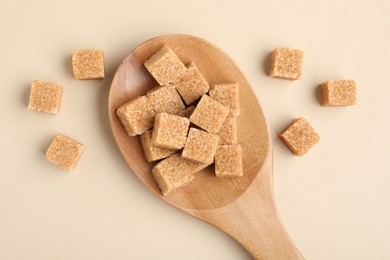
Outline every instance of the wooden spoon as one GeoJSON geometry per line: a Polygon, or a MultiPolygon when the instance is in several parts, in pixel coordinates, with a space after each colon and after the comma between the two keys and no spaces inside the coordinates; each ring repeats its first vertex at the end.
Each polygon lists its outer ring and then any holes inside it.
{"type": "Polygon", "coordinates": [[[243,74],[229,56],[221,50],[205,40],[189,35],[164,35],[149,40],[136,47],[124,60],[116,72],[110,89],[108,106],[110,122],[114,137],[123,156],[132,170],[147,187],[163,200],[183,211],[219,228],[229,234],[246,248],[255,259],[304,259],[289,237],[279,218],[274,199],[272,179],[272,150],[270,137],[264,115],[255,95],[243,74]],[[238,118],[238,142],[242,145],[243,157],[244,178],[216,178],[211,166],[196,174],[195,180],[187,186],[171,193],[167,197],[162,195],[151,174],[152,165],[145,160],[138,137],[129,137],[122,126],[115,113],[117,108],[129,100],[144,94],[150,89],[158,85],[144,67],[143,63],[163,45],[168,45],[186,65],[192,60],[198,67],[210,84],[232,82],[238,82],[240,86],[241,114],[238,118]]]}

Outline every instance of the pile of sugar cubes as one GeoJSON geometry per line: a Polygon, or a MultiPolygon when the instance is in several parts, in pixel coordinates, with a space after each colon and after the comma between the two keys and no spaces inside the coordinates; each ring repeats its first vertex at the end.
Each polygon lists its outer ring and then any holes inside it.
{"type": "Polygon", "coordinates": [[[190,62],[186,67],[172,49],[164,45],[143,64],[159,85],[149,91],[143,95],[129,101],[118,108],[116,113],[128,135],[133,136],[139,135],[146,161],[151,162],[162,160],[153,167],[151,172],[163,195],[166,195],[173,191],[190,183],[195,177],[195,173],[214,163],[216,177],[239,177],[243,176],[242,152],[241,147],[237,142],[237,117],[240,113],[239,104],[239,85],[234,82],[217,84],[210,86],[194,62],[190,62]]]}
{"type": "MultiPolygon", "coordinates": [[[[31,85],[30,96],[28,106],[28,110],[53,114],[57,114],[60,110],[62,97],[64,87],[56,83],[34,80],[31,85]]],[[[77,164],[84,149],[84,145],[63,134],[58,134],[53,139],[46,153],[46,159],[64,170],[70,171],[74,169],[77,164]]],[[[72,52],[72,65],[74,78],[80,80],[102,79],[105,77],[104,68],[104,54],[102,50],[80,50],[72,52]]]]}

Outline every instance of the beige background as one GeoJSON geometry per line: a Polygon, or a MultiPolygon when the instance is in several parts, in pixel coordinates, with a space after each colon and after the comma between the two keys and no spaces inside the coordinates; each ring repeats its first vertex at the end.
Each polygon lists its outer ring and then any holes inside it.
{"type": "Polygon", "coordinates": [[[138,44],[154,36],[169,33],[193,34],[211,41],[230,54],[247,76],[262,105],[268,120],[274,147],[275,196],[282,219],[293,240],[307,259],[390,259],[390,160],[389,117],[390,82],[390,2],[386,0],[362,1],[302,1],[192,1],[94,1],[90,0],[70,1],[16,1],[0,0],[0,62],[1,66],[0,89],[0,159],[0,259],[250,259],[249,255],[232,239],[218,230],[165,204],[145,188],[130,171],[116,146],[110,130],[107,115],[107,97],[113,74],[123,58],[138,44]],[[276,45],[302,49],[305,53],[303,79],[293,82],[268,78],[265,73],[264,63],[270,52],[276,45]],[[321,135],[321,142],[304,157],[294,157],[276,136],[294,117],[305,116],[321,135]],[[53,136],[58,133],[64,133],[85,144],[86,148],[77,168],[70,174],[45,161],[44,154],[53,136]],[[65,87],[61,113],[54,115],[27,111],[30,82],[35,79],[59,82],[65,87]],[[107,77],[102,81],[77,81],[72,78],[70,59],[72,49],[101,48],[105,51],[107,77]],[[329,79],[355,79],[358,85],[358,104],[352,107],[320,108],[316,93],[318,84],[329,79]]]}

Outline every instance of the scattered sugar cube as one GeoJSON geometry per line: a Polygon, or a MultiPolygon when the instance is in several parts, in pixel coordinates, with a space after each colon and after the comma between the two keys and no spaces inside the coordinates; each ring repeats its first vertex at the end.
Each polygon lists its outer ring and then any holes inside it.
{"type": "Polygon", "coordinates": [[[205,164],[209,164],[213,163],[214,159],[215,152],[218,146],[219,136],[214,134],[208,133],[204,131],[195,128],[191,128],[188,135],[187,140],[182,153],[182,157],[189,160],[205,164]]]}
{"type": "Polygon", "coordinates": [[[148,162],[152,162],[158,160],[168,157],[173,154],[177,152],[177,150],[173,150],[157,147],[153,145],[152,144],[151,140],[152,136],[152,132],[153,131],[149,130],[140,135],[140,141],[144,151],[145,157],[148,162]]]}
{"type": "Polygon", "coordinates": [[[28,110],[57,114],[59,112],[62,96],[63,90],[62,86],[54,83],[38,81],[39,80],[34,80],[31,86],[29,102],[28,106],[28,110]]]}
{"type": "Polygon", "coordinates": [[[145,67],[159,84],[162,86],[171,84],[177,81],[177,79],[185,73],[186,69],[185,65],[181,61],[173,51],[172,49],[165,45],[164,45],[146,61],[145,61],[144,65],[145,67]]]}
{"type": "Polygon", "coordinates": [[[152,170],[152,174],[161,191],[164,196],[168,195],[171,192],[190,183],[194,178],[194,174],[207,166],[203,164],[190,161],[183,158],[179,154],[175,154],[159,162],[152,170]]]}
{"type": "Polygon", "coordinates": [[[76,141],[64,135],[60,134],[55,136],[46,153],[46,159],[56,165],[65,170],[70,171],[74,169],[84,149],[84,146],[76,141]]]}
{"type": "Polygon", "coordinates": [[[239,87],[238,83],[233,83],[231,84],[219,84],[213,85],[209,93],[210,97],[225,105],[230,108],[230,116],[238,116],[240,112],[239,91],[239,87]]]}
{"type": "Polygon", "coordinates": [[[156,114],[153,109],[152,104],[146,96],[140,96],[124,104],[117,109],[116,113],[126,131],[129,136],[134,136],[142,134],[153,126],[154,120],[156,114]]]}
{"type": "Polygon", "coordinates": [[[227,117],[218,133],[219,137],[220,137],[219,142],[220,145],[227,144],[234,145],[232,144],[237,144],[237,117],[229,117],[231,116],[227,117]]]}
{"type": "Polygon", "coordinates": [[[271,60],[271,65],[269,75],[271,77],[292,80],[296,80],[301,78],[302,72],[302,68],[304,55],[303,51],[294,49],[284,48],[275,48],[272,53],[271,60]]]}
{"type": "Polygon", "coordinates": [[[156,113],[165,112],[171,114],[175,114],[183,110],[185,106],[180,96],[174,87],[170,86],[159,86],[149,91],[146,95],[149,99],[156,113]]]}
{"type": "Polygon", "coordinates": [[[291,123],[279,136],[280,138],[288,147],[294,154],[299,156],[303,155],[315,145],[320,139],[319,135],[307,121],[303,118],[298,118],[291,123]]]}
{"type": "Polygon", "coordinates": [[[194,106],[191,106],[179,112],[177,115],[188,118],[190,118],[190,117],[192,114],[195,108],[194,106]]]}
{"type": "Polygon", "coordinates": [[[99,79],[104,79],[105,75],[104,68],[104,54],[102,50],[81,50],[77,51],[73,51],[72,58],[73,73],[75,78],[80,80],[99,79]]]}
{"type": "Polygon", "coordinates": [[[240,145],[219,145],[215,155],[215,173],[217,177],[242,177],[243,175],[242,149],[240,145]]]}
{"type": "Polygon", "coordinates": [[[201,99],[195,108],[190,118],[190,121],[201,128],[211,133],[216,134],[220,129],[222,125],[229,113],[229,108],[215,100],[205,94],[201,99]]]}
{"type": "Polygon", "coordinates": [[[179,149],[183,148],[186,141],[187,134],[189,126],[189,119],[175,115],[164,113],[158,113],[155,119],[154,127],[152,137],[152,144],[158,147],[170,149],[179,149]]]}
{"type": "Polygon", "coordinates": [[[320,84],[321,92],[321,106],[346,106],[353,105],[357,103],[357,99],[356,94],[357,90],[355,81],[351,80],[331,80],[320,84]]]}
{"type": "Polygon", "coordinates": [[[180,78],[177,84],[175,84],[176,88],[183,99],[187,105],[192,103],[201,97],[210,90],[210,86],[199,70],[192,61],[188,66],[186,71],[182,78],[180,78]]]}

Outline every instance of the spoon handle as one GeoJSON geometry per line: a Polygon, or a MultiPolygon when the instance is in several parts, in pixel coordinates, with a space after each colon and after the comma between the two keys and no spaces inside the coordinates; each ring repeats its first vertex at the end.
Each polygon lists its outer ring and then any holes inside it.
{"type": "Polygon", "coordinates": [[[241,244],[256,259],[304,259],[299,251],[290,238],[279,217],[275,204],[273,195],[272,176],[272,154],[266,160],[261,171],[245,193],[235,201],[223,207],[215,209],[202,211],[190,210],[189,213],[226,232],[241,244]]]}

